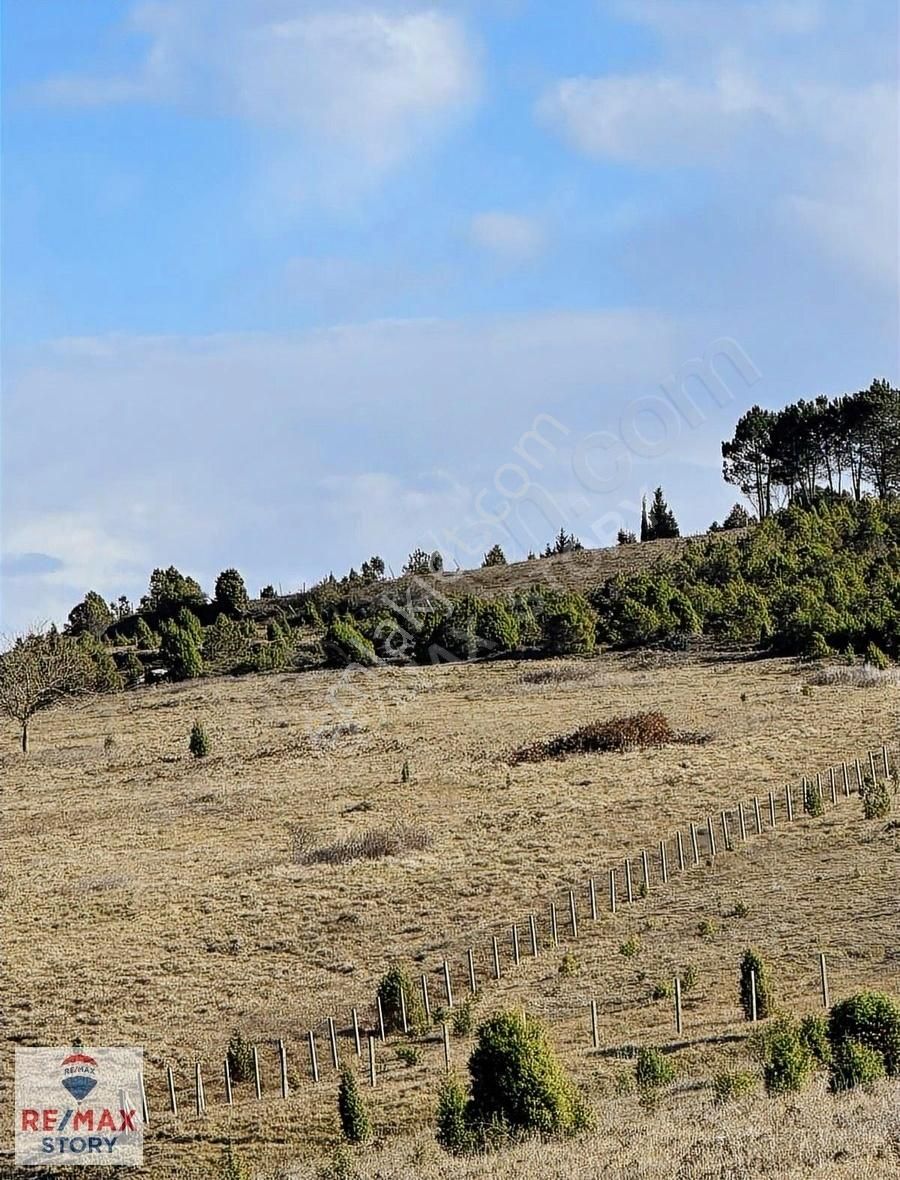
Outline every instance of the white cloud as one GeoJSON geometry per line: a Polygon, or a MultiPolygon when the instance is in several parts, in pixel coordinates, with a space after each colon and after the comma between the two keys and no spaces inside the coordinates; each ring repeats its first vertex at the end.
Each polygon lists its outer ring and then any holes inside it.
{"type": "Polygon", "coordinates": [[[506,262],[515,263],[531,261],[541,253],[545,244],[543,228],[537,219],[519,214],[497,211],[490,211],[477,214],[471,219],[470,232],[473,241],[479,246],[506,262]]]}
{"type": "Polygon", "coordinates": [[[309,136],[332,149],[339,143],[372,168],[387,167],[430,136],[445,119],[470,104],[478,91],[477,56],[459,17],[435,9],[396,11],[365,6],[292,4],[264,0],[250,5],[230,0],[187,4],[161,2],[134,7],[130,22],[133,31],[150,42],[144,58],[132,72],[97,77],[72,75],[48,79],[32,92],[45,102],[89,106],[130,102],[167,103],[234,116],[253,124],[309,136]]]}

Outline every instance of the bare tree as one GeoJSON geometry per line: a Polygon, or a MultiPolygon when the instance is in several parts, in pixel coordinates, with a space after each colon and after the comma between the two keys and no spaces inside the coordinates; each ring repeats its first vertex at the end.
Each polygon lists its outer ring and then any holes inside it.
{"type": "Polygon", "coordinates": [[[28,752],[29,725],[35,714],[46,710],[86,689],[91,681],[90,662],[81,645],[75,640],[52,629],[48,631],[36,631],[14,638],[0,656],[0,712],[20,724],[21,730],[21,747],[24,754],[28,752]]]}

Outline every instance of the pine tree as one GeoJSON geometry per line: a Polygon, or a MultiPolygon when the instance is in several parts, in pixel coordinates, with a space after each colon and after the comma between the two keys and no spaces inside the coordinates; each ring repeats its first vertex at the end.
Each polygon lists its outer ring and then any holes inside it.
{"type": "Polygon", "coordinates": [[[500,544],[495,544],[484,556],[482,564],[482,568],[497,566],[504,566],[508,563],[500,544]]]}
{"type": "Polygon", "coordinates": [[[648,516],[648,540],[675,538],[681,534],[676,520],[664,497],[662,488],[658,487],[655,491],[648,516]]]}
{"type": "Polygon", "coordinates": [[[642,497],[642,510],[640,534],[640,541],[645,542],[651,539],[647,510],[646,497],[642,497]]]}
{"type": "Polygon", "coordinates": [[[338,1109],[343,1136],[348,1142],[356,1144],[363,1143],[371,1137],[371,1123],[360,1093],[354,1073],[345,1065],[341,1072],[338,1094],[338,1109]]]}

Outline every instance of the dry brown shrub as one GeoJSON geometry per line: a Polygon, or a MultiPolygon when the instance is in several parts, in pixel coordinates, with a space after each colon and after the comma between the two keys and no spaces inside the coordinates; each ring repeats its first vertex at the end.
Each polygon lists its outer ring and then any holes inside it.
{"type": "Polygon", "coordinates": [[[425,849],[431,844],[431,837],[424,829],[406,824],[398,824],[391,828],[382,829],[374,828],[357,835],[346,837],[327,845],[313,847],[308,833],[298,828],[292,829],[293,861],[298,864],[340,864],[362,859],[372,860],[425,849]]]}
{"type": "Polygon", "coordinates": [[[513,752],[508,761],[513,765],[525,762],[538,762],[574,754],[602,752],[624,752],[635,749],[654,748],[678,742],[696,743],[708,740],[707,735],[695,733],[680,733],[673,729],[665,715],[655,710],[591,723],[572,732],[529,744],[513,752]]]}

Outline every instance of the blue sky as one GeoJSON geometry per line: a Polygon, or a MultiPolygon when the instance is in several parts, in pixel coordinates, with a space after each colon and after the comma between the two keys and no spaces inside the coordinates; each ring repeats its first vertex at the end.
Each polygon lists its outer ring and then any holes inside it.
{"type": "Polygon", "coordinates": [[[849,390],[898,372],[897,9],[892,0],[599,0],[349,4],[308,0],[160,0],[150,3],[3,3],[3,627],[62,618],[87,589],[139,597],[154,566],[176,564],[210,586],[220,568],[238,565],[253,592],[268,581],[289,589],[379,553],[397,570],[413,546],[442,547],[447,565],[471,566],[496,539],[512,558],[538,547],[562,524],[591,545],[609,543],[620,524],[635,527],[642,492],[662,482],[685,532],[702,530],[737,498],[720,479],[719,444],[748,405],[849,390]],[[718,353],[719,386],[697,360],[718,353]]]}

